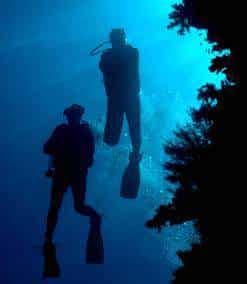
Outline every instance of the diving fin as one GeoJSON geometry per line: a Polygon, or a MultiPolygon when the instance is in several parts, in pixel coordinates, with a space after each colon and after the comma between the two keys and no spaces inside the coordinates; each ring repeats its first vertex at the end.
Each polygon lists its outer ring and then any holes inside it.
{"type": "Polygon", "coordinates": [[[59,264],[57,260],[56,252],[56,248],[54,244],[51,242],[46,242],[43,247],[44,262],[43,273],[43,279],[50,278],[56,278],[60,277],[60,268],[59,264]]]}
{"type": "Polygon", "coordinates": [[[90,225],[89,233],[87,242],[86,253],[86,263],[89,264],[103,264],[104,262],[104,247],[103,240],[101,232],[101,222],[100,220],[96,222],[92,222],[90,225]]]}
{"type": "Polygon", "coordinates": [[[141,158],[137,159],[130,159],[128,165],[125,170],[122,178],[120,196],[127,199],[136,199],[138,195],[140,184],[140,164],[141,158]]]}

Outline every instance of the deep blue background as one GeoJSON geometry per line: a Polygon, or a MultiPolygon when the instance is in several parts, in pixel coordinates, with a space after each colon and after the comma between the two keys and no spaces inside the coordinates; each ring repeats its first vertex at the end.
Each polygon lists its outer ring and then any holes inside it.
{"type": "Polygon", "coordinates": [[[144,222],[154,213],[154,209],[163,201],[168,202],[171,196],[163,179],[162,164],[166,159],[161,149],[165,139],[169,138],[177,123],[182,124],[189,118],[187,112],[190,106],[196,105],[196,90],[206,82],[216,82],[220,79],[209,73],[208,68],[211,55],[207,53],[208,46],[203,40],[203,36],[194,31],[185,37],[179,37],[175,31],[169,31],[165,28],[168,22],[168,14],[174,1],[168,0],[103,0],[52,0],[18,0],[0,1],[0,71],[1,161],[0,214],[1,226],[0,241],[1,283],[6,284],[24,283],[29,284],[40,283],[42,264],[41,250],[33,247],[42,244],[45,217],[47,212],[50,182],[43,177],[43,173],[47,166],[47,158],[42,153],[42,144],[55,126],[63,121],[62,110],[71,103],[82,103],[87,109],[85,118],[101,132],[103,128],[105,109],[105,98],[101,75],[98,69],[98,57],[93,58],[88,56],[88,52],[100,42],[106,39],[111,27],[125,27],[129,42],[139,48],[141,57],[143,144],[144,158],[142,162],[142,183],[139,198],[135,201],[122,200],[119,195],[119,186],[122,172],[127,162],[129,140],[125,128],[121,142],[118,147],[111,149],[98,142],[95,166],[90,170],[87,201],[104,214],[103,229],[105,244],[105,264],[101,266],[88,266],[84,264],[84,253],[89,221],[75,214],[73,210],[70,191],[66,196],[55,240],[59,243],[58,253],[62,269],[62,276],[58,283],[105,283],[131,284],[140,283],[168,283],[172,272],[179,263],[174,252],[180,248],[188,248],[189,242],[195,238],[191,223],[174,228],[170,228],[161,234],[145,229],[144,222]]]}

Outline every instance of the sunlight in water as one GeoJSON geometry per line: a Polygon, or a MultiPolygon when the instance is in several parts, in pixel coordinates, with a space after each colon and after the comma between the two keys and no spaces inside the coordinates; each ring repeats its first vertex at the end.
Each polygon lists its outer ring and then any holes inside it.
{"type": "MultiPolygon", "coordinates": [[[[46,213],[49,195],[49,183],[41,177],[46,167],[47,159],[41,152],[42,144],[55,126],[63,121],[62,113],[64,108],[73,103],[79,103],[86,107],[85,119],[89,121],[98,137],[95,164],[89,175],[87,200],[104,214],[103,229],[106,252],[106,263],[103,268],[97,268],[98,273],[92,273],[91,268],[84,265],[81,272],[81,267],[75,266],[71,267],[70,263],[81,263],[83,249],[78,250],[82,238],[86,239],[87,229],[87,220],[82,221],[73,211],[70,194],[63,208],[56,238],[67,244],[63,251],[66,262],[64,269],[66,275],[75,274],[75,281],[88,279],[88,283],[143,283],[167,283],[175,267],[180,264],[176,256],[177,249],[188,249],[191,241],[199,241],[193,230],[193,224],[189,222],[180,226],[170,227],[160,234],[144,228],[144,224],[160,204],[169,202],[173,196],[167,190],[168,185],[164,178],[165,174],[162,167],[167,158],[163,152],[163,144],[170,138],[175,127],[189,121],[189,108],[197,105],[197,91],[200,86],[208,82],[219,84],[222,77],[209,73],[208,69],[212,55],[209,51],[210,47],[203,40],[205,34],[194,30],[184,37],[178,36],[174,30],[167,30],[168,14],[174,1],[158,0],[142,0],[53,1],[43,0],[33,1],[23,0],[13,13],[13,17],[5,19],[6,23],[0,50],[0,61],[5,70],[1,72],[3,93],[7,93],[7,99],[3,103],[3,114],[10,130],[6,135],[6,151],[1,159],[8,161],[3,171],[15,173],[13,178],[3,174],[3,183],[8,192],[14,193],[18,204],[14,204],[27,220],[21,220],[9,209],[9,223],[20,229],[20,237],[15,246],[22,248],[29,246],[33,240],[42,240],[44,230],[42,221],[46,213]],[[106,103],[102,78],[98,68],[99,56],[89,57],[89,51],[103,41],[108,39],[108,34],[112,27],[125,27],[129,43],[140,49],[141,95],[142,110],[143,158],[141,165],[141,185],[138,200],[125,200],[120,197],[120,183],[122,174],[127,163],[130,145],[127,127],[125,123],[120,143],[116,148],[110,148],[102,143],[102,135],[105,121],[106,103]],[[26,188],[25,191],[20,190],[20,186],[26,188]],[[123,274],[123,266],[127,272],[123,274]]],[[[27,267],[32,264],[39,265],[40,255],[33,256],[31,262],[29,256],[25,255],[23,260],[16,259],[20,268],[24,260],[27,267]]],[[[13,271],[8,277],[10,283],[16,283],[19,271],[13,271]]],[[[9,197],[3,206],[13,208],[13,198],[9,197]]],[[[25,276],[25,284],[39,283],[25,276]]],[[[17,254],[13,252],[9,259],[15,258],[17,254]]]]}

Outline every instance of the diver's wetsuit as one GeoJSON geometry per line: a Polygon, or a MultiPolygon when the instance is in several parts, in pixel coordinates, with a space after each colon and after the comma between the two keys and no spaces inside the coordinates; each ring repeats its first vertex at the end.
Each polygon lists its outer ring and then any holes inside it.
{"type": "Polygon", "coordinates": [[[110,145],[116,145],[118,142],[120,137],[124,115],[125,113],[128,121],[133,150],[139,152],[141,143],[140,118],[140,101],[139,94],[140,90],[139,69],[139,59],[138,50],[129,45],[125,45],[121,47],[109,49],[102,54],[100,64],[100,68],[103,74],[105,87],[107,98],[107,118],[104,135],[104,142],[110,145]]]}
{"type": "Polygon", "coordinates": [[[93,135],[87,123],[82,124],[77,126],[71,126],[64,124],[61,125],[56,128],[51,136],[44,146],[44,152],[49,155],[52,156],[55,169],[55,173],[52,185],[50,206],[47,219],[46,238],[48,241],[52,240],[53,235],[57,222],[59,210],[61,206],[64,194],[68,186],[71,186],[73,195],[75,210],[80,214],[85,215],[90,217],[92,222],[99,217],[98,213],[92,208],[85,205],[86,183],[88,169],[93,163],[94,148],[95,148],[93,135]]]}

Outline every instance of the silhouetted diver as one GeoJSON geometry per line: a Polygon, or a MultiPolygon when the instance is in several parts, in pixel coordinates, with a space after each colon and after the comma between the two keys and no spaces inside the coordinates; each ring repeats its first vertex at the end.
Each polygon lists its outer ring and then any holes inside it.
{"type": "Polygon", "coordinates": [[[106,94],[107,96],[107,117],[104,135],[104,142],[112,146],[117,144],[119,140],[122,128],[124,113],[126,115],[129,126],[130,135],[132,144],[132,152],[130,155],[130,159],[140,159],[141,136],[140,117],[140,100],[139,96],[140,90],[139,67],[139,54],[138,49],[134,48],[126,42],[126,36],[123,29],[113,29],[110,34],[110,41],[112,48],[105,50],[102,55],[99,66],[103,74],[106,94]]]}
{"type": "MultiPolygon", "coordinates": [[[[52,185],[50,205],[49,211],[47,219],[47,224],[45,236],[45,243],[44,248],[47,244],[52,243],[54,231],[57,223],[59,210],[61,207],[64,194],[69,186],[71,187],[73,196],[75,210],[80,214],[90,217],[91,224],[90,235],[95,227],[95,223],[100,229],[101,217],[92,207],[85,205],[86,185],[88,170],[93,164],[95,147],[94,137],[88,124],[84,120],[81,124],[81,118],[84,113],[85,109],[79,105],[74,104],[63,111],[68,123],[57,126],[44,146],[44,152],[52,157],[54,169],[50,169],[48,172],[53,180],[52,185]]],[[[98,249],[98,254],[99,260],[93,258],[96,263],[102,263],[103,247],[102,239],[100,234],[100,230],[95,231],[94,242],[98,249]],[[102,245],[98,247],[97,238],[102,245]]],[[[94,251],[87,250],[88,254],[96,252],[94,251]]]]}

